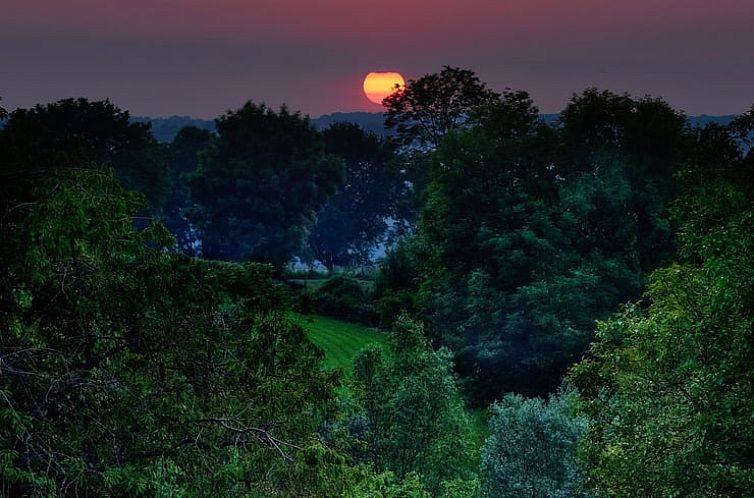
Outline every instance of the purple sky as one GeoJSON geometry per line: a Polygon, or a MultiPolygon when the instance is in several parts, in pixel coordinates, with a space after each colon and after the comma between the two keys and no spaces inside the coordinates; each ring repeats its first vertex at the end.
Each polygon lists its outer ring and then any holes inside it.
{"type": "Polygon", "coordinates": [[[397,70],[410,79],[438,70],[445,64],[472,69],[495,90],[507,87],[529,91],[544,113],[560,111],[571,95],[589,86],[660,96],[690,114],[723,114],[743,112],[754,103],[754,0],[386,0],[372,2],[345,0],[0,0],[0,94],[7,109],[74,96],[108,98],[134,115],[214,117],[250,99],[276,106],[284,102],[313,116],[335,111],[381,110],[364,97],[360,83],[368,71],[397,70]]]}

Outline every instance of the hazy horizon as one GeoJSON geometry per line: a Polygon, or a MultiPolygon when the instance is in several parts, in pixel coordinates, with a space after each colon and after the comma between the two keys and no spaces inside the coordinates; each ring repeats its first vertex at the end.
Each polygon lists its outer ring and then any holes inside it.
{"type": "Polygon", "coordinates": [[[384,0],[380,6],[336,0],[315,4],[301,0],[279,0],[273,3],[232,0],[137,0],[119,3],[76,0],[54,5],[43,0],[5,0],[0,25],[0,95],[9,110],[71,97],[106,98],[135,115],[155,117],[182,115],[211,119],[250,100],[277,107],[283,103],[312,117],[335,112],[380,111],[362,95],[361,80],[370,71],[394,70],[411,80],[449,65],[472,69],[495,90],[508,88],[528,90],[543,113],[559,113],[572,95],[592,86],[622,92],[660,97],[690,115],[721,115],[742,113],[754,103],[754,30],[754,4],[738,1],[669,0],[660,4],[646,0],[607,3],[600,0],[577,0],[566,4],[555,0],[477,0],[472,8],[457,0],[406,2],[384,0]]]}

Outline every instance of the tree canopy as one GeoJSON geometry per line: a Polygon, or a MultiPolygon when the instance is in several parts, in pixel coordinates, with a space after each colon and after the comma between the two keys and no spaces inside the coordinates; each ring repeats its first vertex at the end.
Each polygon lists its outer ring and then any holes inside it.
{"type": "Polygon", "coordinates": [[[752,303],[754,299],[754,267],[750,258],[754,245],[754,183],[740,181],[745,171],[751,171],[749,157],[739,150],[736,158],[726,157],[731,148],[720,146],[718,130],[711,130],[712,143],[703,144],[702,150],[724,152],[717,160],[731,161],[724,169],[704,155],[695,156],[700,163],[690,165],[683,175],[685,191],[673,207],[679,224],[680,261],[653,272],[644,306],[627,305],[620,314],[600,324],[597,339],[586,359],[573,368],[571,376],[581,392],[585,412],[593,421],[582,447],[589,485],[599,496],[616,497],[663,496],[747,496],[754,487],[752,416],[754,409],[751,396],[754,380],[750,366],[754,360],[752,303]]]}
{"type": "Polygon", "coordinates": [[[145,196],[150,214],[159,214],[170,190],[170,179],[167,165],[162,156],[159,146],[151,135],[148,124],[132,123],[128,112],[120,109],[108,101],[90,101],[86,99],[66,99],[52,104],[38,105],[30,109],[17,109],[10,114],[4,128],[0,133],[0,145],[3,150],[3,174],[8,176],[10,182],[21,173],[33,171],[40,173],[63,168],[113,168],[117,176],[127,188],[138,191],[145,196]]]}
{"type": "Polygon", "coordinates": [[[195,208],[190,212],[189,219],[198,225],[202,234],[202,250],[205,257],[214,259],[267,261],[280,265],[287,263],[302,243],[318,212],[334,192],[342,177],[344,168],[341,160],[325,154],[322,140],[307,118],[282,108],[277,112],[264,106],[249,102],[237,111],[232,111],[217,120],[218,135],[213,145],[200,159],[198,168],[189,181],[191,195],[195,208]]]}
{"type": "MultiPolygon", "coordinates": [[[[418,275],[411,284],[415,299],[406,299],[406,285],[392,293],[380,286],[379,293],[395,301],[380,300],[378,306],[385,310],[401,303],[411,305],[427,322],[430,336],[454,351],[457,368],[479,400],[491,400],[508,391],[541,395],[554,391],[569,366],[581,356],[591,342],[594,320],[607,317],[621,302],[640,296],[649,272],[673,256],[672,224],[666,211],[673,196],[676,174],[681,171],[693,140],[684,127],[685,120],[663,102],[589,90],[573,99],[561,116],[560,126],[544,124],[528,93],[506,91],[493,103],[475,110],[475,123],[449,132],[430,156],[431,170],[414,244],[407,245],[422,253],[408,256],[418,275]]],[[[390,257],[386,271],[396,264],[390,257]]]]}
{"type": "Polygon", "coordinates": [[[395,205],[404,188],[402,177],[391,161],[394,149],[387,143],[373,134],[367,134],[357,124],[341,123],[331,126],[323,131],[325,151],[344,160],[345,164],[345,180],[317,216],[317,220],[308,237],[308,243],[315,257],[330,270],[337,266],[368,262],[375,247],[386,235],[389,219],[397,216],[395,205]]]}
{"type": "Polygon", "coordinates": [[[321,370],[321,353],[306,338],[303,331],[287,322],[280,306],[282,295],[269,266],[208,262],[164,252],[173,241],[159,223],[137,233],[132,220],[140,205],[138,196],[125,192],[106,170],[70,170],[36,179],[31,203],[4,208],[0,230],[0,301],[2,305],[0,345],[0,487],[6,495],[125,496],[301,496],[337,494],[342,457],[324,446],[316,433],[320,419],[332,406],[339,375],[321,370]]]}
{"type": "Polygon", "coordinates": [[[416,80],[410,80],[403,90],[395,92],[384,99],[383,103],[386,107],[385,118],[386,127],[396,129],[398,137],[407,145],[416,144],[422,146],[438,147],[443,136],[452,130],[468,123],[478,109],[496,101],[500,96],[486,87],[472,71],[448,66],[444,66],[439,73],[428,74],[416,80]]]}

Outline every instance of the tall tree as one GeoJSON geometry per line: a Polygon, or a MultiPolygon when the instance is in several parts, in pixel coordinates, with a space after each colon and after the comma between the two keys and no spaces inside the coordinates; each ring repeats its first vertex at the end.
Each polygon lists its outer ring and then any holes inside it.
{"type": "Polygon", "coordinates": [[[354,362],[354,375],[367,422],[366,432],[368,459],[380,471],[393,471],[400,480],[415,472],[422,477],[428,489],[437,495],[443,481],[471,477],[471,463],[474,457],[474,445],[469,417],[465,412],[452,369],[448,350],[433,351],[423,333],[422,326],[404,316],[396,322],[391,338],[389,354],[378,347],[371,347],[361,352],[354,362]]]}
{"type": "Polygon", "coordinates": [[[486,87],[472,71],[448,66],[444,66],[439,73],[428,74],[416,80],[410,80],[402,91],[398,91],[385,98],[383,102],[386,108],[385,123],[388,128],[395,128],[400,139],[405,145],[416,144],[422,146],[438,147],[443,136],[452,130],[468,123],[478,109],[486,106],[498,100],[499,95],[486,87]]]}
{"type": "Polygon", "coordinates": [[[343,159],[345,163],[345,181],[339,186],[336,194],[330,198],[324,208],[317,216],[317,220],[308,238],[308,242],[316,258],[330,270],[337,266],[368,262],[373,250],[384,237],[388,228],[388,219],[396,217],[395,204],[405,187],[403,176],[391,162],[393,150],[385,141],[372,134],[367,134],[359,125],[347,123],[337,123],[324,130],[323,135],[326,152],[343,159]]]}
{"type": "MultiPolygon", "coordinates": [[[[694,137],[686,131],[684,117],[659,100],[640,99],[589,90],[572,101],[562,115],[559,127],[543,123],[530,97],[525,92],[505,92],[496,103],[476,110],[474,125],[451,131],[431,156],[432,168],[414,249],[423,251],[422,255],[408,255],[411,260],[422,261],[417,283],[414,304],[394,288],[392,302],[382,299],[380,309],[416,304],[433,338],[453,350],[458,371],[469,380],[474,394],[487,401],[509,391],[541,396],[556,389],[569,366],[579,359],[591,341],[594,320],[606,318],[620,302],[639,297],[649,272],[672,256],[673,228],[667,212],[677,176],[688,160],[694,137]]],[[[379,287],[380,295],[392,295],[379,287]]]]}
{"type": "Polygon", "coordinates": [[[343,175],[343,161],[325,154],[321,137],[306,118],[283,107],[278,113],[266,107],[249,102],[239,110],[230,112],[217,120],[218,137],[213,146],[201,157],[199,167],[189,180],[191,196],[195,206],[188,218],[201,228],[203,254],[207,257],[228,260],[251,260],[272,262],[278,265],[286,264],[302,243],[318,212],[335,190],[343,175]]]}
{"type": "Polygon", "coordinates": [[[160,211],[170,189],[170,180],[167,165],[161,153],[159,146],[150,133],[149,124],[131,123],[129,113],[120,109],[108,101],[91,101],[84,99],[66,99],[52,104],[35,106],[31,109],[17,109],[11,113],[0,137],[3,147],[3,174],[13,176],[25,171],[43,172],[64,168],[87,168],[112,167],[126,188],[138,191],[146,197],[148,210],[154,215],[160,211]]]}

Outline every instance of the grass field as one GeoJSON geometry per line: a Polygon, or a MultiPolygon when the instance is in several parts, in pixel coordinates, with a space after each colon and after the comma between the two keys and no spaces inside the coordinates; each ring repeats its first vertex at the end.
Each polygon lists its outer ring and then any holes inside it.
{"type": "MultiPolygon", "coordinates": [[[[322,286],[329,278],[310,278],[306,279],[302,278],[291,278],[289,281],[302,287],[314,289],[315,290],[322,286]]],[[[373,291],[374,285],[374,281],[372,280],[355,278],[364,291],[369,292],[373,291]]]]}
{"type": "Polygon", "coordinates": [[[388,338],[385,334],[374,329],[361,325],[320,316],[308,316],[296,315],[292,318],[307,331],[311,340],[325,351],[325,366],[332,369],[340,368],[349,373],[352,369],[352,362],[357,353],[369,343],[384,344],[388,338]]]}

